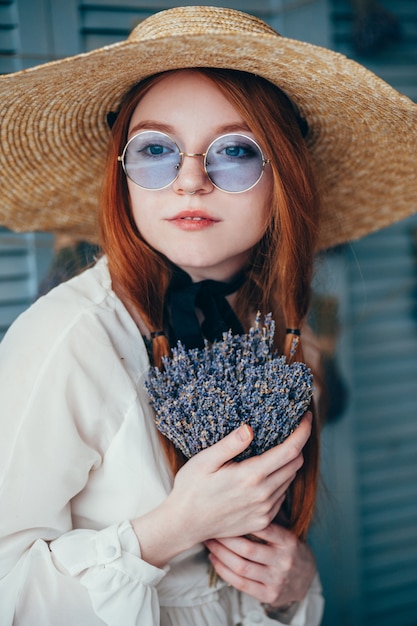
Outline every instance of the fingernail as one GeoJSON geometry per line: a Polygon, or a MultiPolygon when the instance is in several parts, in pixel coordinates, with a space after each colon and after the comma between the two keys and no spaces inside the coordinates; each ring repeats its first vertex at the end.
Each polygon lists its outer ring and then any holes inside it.
{"type": "Polygon", "coordinates": [[[248,425],[244,424],[245,425],[240,426],[236,432],[238,438],[241,442],[245,442],[249,440],[251,436],[251,430],[248,425]]]}

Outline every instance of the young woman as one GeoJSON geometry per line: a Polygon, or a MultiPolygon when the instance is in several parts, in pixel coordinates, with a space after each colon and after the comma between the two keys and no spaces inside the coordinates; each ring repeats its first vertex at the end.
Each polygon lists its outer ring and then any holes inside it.
{"type": "MultiPolygon", "coordinates": [[[[313,557],[304,540],[313,514],[317,474],[317,418],[308,413],[287,441],[259,456],[237,463],[232,460],[249,445],[253,432],[245,425],[185,463],[179,452],[156,431],[144,384],[150,363],[159,364],[179,338],[189,347],[220,338],[224,330],[247,331],[258,310],[272,313],[277,325],[276,348],[290,358],[290,347],[303,329],[308,309],[313,258],[317,243],[321,195],[314,176],[315,162],[304,141],[308,126],[292,101],[271,81],[259,76],[234,52],[237,32],[260,58],[266,52],[259,38],[281,39],[256,18],[225,9],[191,7],[165,12],[147,20],[135,32],[135,44],[77,58],[70,72],[86,61],[95,63],[96,83],[83,97],[83,113],[62,74],[70,70],[63,62],[43,68],[55,83],[55,99],[44,102],[56,144],[66,146],[66,161],[54,154],[55,173],[45,186],[39,173],[33,191],[56,202],[72,193],[86,201],[84,181],[100,177],[104,180],[99,219],[103,257],[83,274],[49,292],[16,321],[2,343],[0,353],[0,391],[2,402],[1,472],[0,615],[2,624],[134,624],[223,625],[265,623],[319,625],[323,602],[313,557]],[[103,146],[91,122],[94,107],[109,114],[112,127],[106,163],[102,157],[103,146]],[[145,57],[153,40],[153,72],[139,65],[135,54],[142,43],[145,57]],[[120,63],[128,49],[135,80],[126,76],[120,63]],[[123,77],[117,81],[101,54],[112,59],[123,77]],[[201,52],[201,31],[218,40],[201,52]],[[216,586],[208,584],[210,563],[219,576],[216,586]],[[108,99],[104,85],[110,78],[117,93],[108,99]],[[220,42],[227,43],[230,59],[219,51],[220,42]],[[172,55],[165,54],[168,37],[172,55]],[[89,139],[82,142],[80,127],[89,139]]],[[[295,358],[310,360],[300,341],[295,358]]],[[[31,155],[21,147],[20,167],[31,155]]],[[[72,222],[54,215],[55,223],[72,222]]],[[[39,77],[31,96],[40,90],[39,77]]],[[[10,183],[4,195],[13,196],[10,183]]],[[[40,171],[51,177],[44,163],[40,171]]]]}

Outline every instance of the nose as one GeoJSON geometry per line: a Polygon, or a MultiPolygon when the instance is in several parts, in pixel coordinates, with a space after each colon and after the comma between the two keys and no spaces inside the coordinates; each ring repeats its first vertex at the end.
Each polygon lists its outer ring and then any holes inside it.
{"type": "Polygon", "coordinates": [[[197,192],[204,193],[208,193],[213,190],[214,187],[207,174],[204,168],[204,154],[200,153],[182,153],[182,161],[178,177],[173,184],[173,190],[177,193],[193,194],[197,192]]]}

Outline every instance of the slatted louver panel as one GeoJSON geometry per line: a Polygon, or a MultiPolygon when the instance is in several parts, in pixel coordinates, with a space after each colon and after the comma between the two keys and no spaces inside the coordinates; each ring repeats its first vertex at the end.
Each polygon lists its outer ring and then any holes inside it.
{"type": "MultiPolygon", "coordinates": [[[[344,584],[355,589],[349,604],[355,606],[355,619],[330,619],[326,624],[342,623],[346,626],[417,626],[417,267],[416,240],[417,216],[407,220],[365,238],[345,249],[349,304],[348,327],[345,333],[345,342],[349,347],[349,366],[350,407],[348,415],[350,437],[346,444],[351,448],[356,499],[354,505],[354,542],[349,547],[355,555],[355,573],[349,572],[344,584]]],[[[353,2],[346,0],[331,0],[333,48],[362,63],[401,92],[417,101],[417,3],[413,0],[379,0],[379,4],[397,18],[402,38],[370,56],[358,55],[353,46],[353,2]]],[[[343,589],[337,594],[343,598],[343,589]]]]}
{"type": "MultiPolygon", "coordinates": [[[[10,324],[27,306],[30,298],[27,287],[29,278],[28,257],[28,252],[25,239],[21,236],[15,236],[0,228],[0,341],[10,324]]],[[[0,2],[0,73],[8,73],[21,69],[20,61],[17,56],[19,49],[19,34],[17,8],[16,1],[0,2]]]]}
{"type": "Polygon", "coordinates": [[[28,236],[17,235],[10,233],[4,229],[0,229],[0,340],[2,339],[8,327],[20,313],[24,311],[31,302],[34,296],[34,287],[30,269],[33,251],[28,240],[28,236]]]}
{"type": "Polygon", "coordinates": [[[266,0],[210,0],[210,2],[196,2],[192,0],[177,2],[173,0],[121,0],[117,3],[113,0],[90,0],[80,2],[81,22],[81,33],[83,40],[83,48],[87,51],[125,39],[134,26],[157,11],[179,6],[202,4],[233,8],[251,13],[267,20],[275,15],[278,11],[273,2],[266,0]]]}
{"type": "MultiPolygon", "coordinates": [[[[28,307],[36,296],[39,282],[49,264],[51,256],[51,236],[43,234],[20,234],[12,233],[0,226],[0,340],[16,317],[28,307]]],[[[20,3],[16,0],[0,1],[0,73],[7,73],[20,70],[31,64],[44,60],[44,50],[37,48],[37,39],[44,26],[39,23],[40,15],[37,11],[37,29],[33,29],[33,20],[29,29],[30,12],[40,10],[40,3],[35,0],[20,3]],[[26,21],[27,33],[34,32],[34,38],[26,37],[22,32],[22,21],[20,17],[23,11],[26,21]],[[26,54],[27,49],[32,49],[32,59],[26,54]],[[23,53],[22,40],[25,39],[25,52],[23,53]]],[[[1,122],[1,102],[0,104],[0,124],[1,122]]]]}
{"type": "Polygon", "coordinates": [[[331,0],[331,12],[334,48],[346,55],[359,61],[391,85],[417,102],[417,5],[416,0],[378,0],[379,4],[395,17],[398,22],[400,30],[400,38],[397,42],[384,45],[377,55],[362,56],[355,52],[352,43],[354,17],[352,11],[352,3],[348,0],[331,0]]]}
{"type": "Polygon", "coordinates": [[[19,47],[19,35],[16,0],[4,0],[0,2],[0,74],[12,72],[20,69],[19,61],[16,58],[16,53],[19,47]]]}
{"type": "Polygon", "coordinates": [[[413,217],[354,244],[350,270],[352,318],[354,322],[351,333],[354,399],[356,465],[360,524],[359,550],[361,558],[360,585],[364,615],[363,624],[367,626],[415,626],[417,622],[417,359],[417,266],[416,245],[417,218],[413,217]]]}

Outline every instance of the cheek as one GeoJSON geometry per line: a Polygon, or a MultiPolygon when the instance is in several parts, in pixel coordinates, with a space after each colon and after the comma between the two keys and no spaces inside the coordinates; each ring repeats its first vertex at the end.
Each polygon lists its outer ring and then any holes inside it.
{"type": "Polygon", "coordinates": [[[265,234],[267,230],[271,220],[271,201],[272,197],[271,194],[267,194],[267,198],[263,197],[261,201],[258,200],[258,204],[259,208],[256,212],[252,212],[249,224],[254,234],[256,234],[260,240],[265,234]]]}
{"type": "Polygon", "coordinates": [[[152,245],[155,245],[155,229],[154,224],[150,218],[148,212],[139,210],[132,209],[133,220],[139,233],[143,239],[152,245]]]}
{"type": "Polygon", "coordinates": [[[150,226],[149,217],[151,215],[151,211],[147,209],[147,204],[144,191],[129,180],[128,185],[129,205],[131,214],[136,226],[140,233],[144,235],[150,226]]]}

